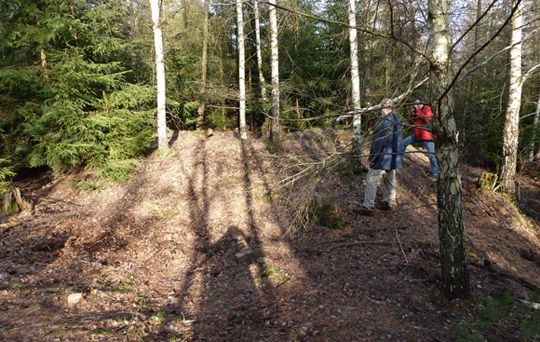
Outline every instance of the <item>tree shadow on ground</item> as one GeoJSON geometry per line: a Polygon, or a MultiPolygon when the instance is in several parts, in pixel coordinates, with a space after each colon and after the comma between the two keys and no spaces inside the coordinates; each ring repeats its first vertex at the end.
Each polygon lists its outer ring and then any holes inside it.
{"type": "MultiPolygon", "coordinates": [[[[253,196],[252,172],[258,173],[265,193],[271,192],[270,185],[264,178],[265,171],[261,161],[248,142],[237,141],[241,146],[241,156],[240,161],[243,183],[241,187],[244,194],[243,203],[229,203],[240,207],[237,209],[245,215],[242,226],[230,225],[224,233],[212,220],[211,212],[220,196],[221,189],[211,188],[211,177],[215,177],[208,168],[213,156],[209,155],[205,141],[201,140],[197,148],[199,168],[192,169],[198,173],[189,175],[190,208],[189,213],[196,238],[195,247],[190,258],[192,262],[183,272],[183,280],[174,290],[174,298],[159,310],[172,317],[183,317],[187,320],[195,322],[188,331],[183,331],[182,336],[201,340],[210,335],[213,340],[229,341],[234,340],[243,340],[271,335],[275,331],[269,332],[268,320],[277,315],[277,303],[274,297],[274,285],[269,281],[271,267],[265,255],[263,242],[260,237],[259,217],[254,212],[255,201],[253,196]],[[221,233],[219,239],[214,238],[221,233]]],[[[173,336],[174,332],[159,329],[147,336],[151,340],[173,336]]],[[[274,219],[278,219],[277,210],[273,210],[274,219]]]]}
{"type": "MultiPolygon", "coordinates": [[[[436,190],[423,175],[429,167],[427,158],[408,164],[399,174],[399,210],[371,217],[358,216],[350,205],[363,197],[363,180],[361,176],[345,180],[339,171],[327,173],[321,185],[334,193],[346,219],[345,227],[334,230],[316,223],[297,236],[288,236],[288,217],[280,205],[280,198],[266,195],[278,193],[274,177],[287,155],[268,156],[263,142],[240,142],[237,135],[215,142],[195,137],[190,131],[176,140],[175,153],[181,157],[147,161],[128,183],[111,192],[93,196],[95,200],[85,212],[63,200],[52,206],[40,201],[39,219],[20,224],[35,225],[19,243],[16,238],[24,229],[3,226],[2,236],[12,257],[21,257],[19,267],[30,275],[25,283],[6,289],[10,297],[0,300],[0,311],[13,313],[2,317],[0,337],[45,338],[161,341],[165,340],[260,341],[317,340],[341,341],[386,339],[393,340],[447,340],[452,329],[467,320],[465,313],[441,297],[437,227],[436,190]],[[87,296],[79,305],[68,307],[64,296],[71,291],[81,291],[87,296]],[[63,253],[69,257],[62,265],[55,262],[63,253]],[[99,209],[102,197],[110,201],[103,210],[99,209]],[[17,249],[23,245],[36,247],[34,251],[17,249]],[[33,324],[26,324],[29,317],[37,317],[33,324]],[[41,227],[36,240],[30,235],[41,227]],[[225,145],[234,147],[224,155],[225,145]],[[46,208],[51,210],[48,224],[46,208]]],[[[467,252],[496,263],[493,269],[470,265],[474,295],[499,295],[517,283],[510,278],[497,276],[494,270],[501,270],[520,277],[520,270],[529,269],[529,274],[538,274],[535,254],[508,246],[529,246],[533,253],[539,245],[527,244],[512,225],[515,218],[505,202],[494,195],[467,189],[463,201],[467,252]]],[[[311,150],[325,156],[337,147],[321,145],[320,135],[297,135],[297,152],[308,160],[320,160],[311,155],[311,150]]]]}

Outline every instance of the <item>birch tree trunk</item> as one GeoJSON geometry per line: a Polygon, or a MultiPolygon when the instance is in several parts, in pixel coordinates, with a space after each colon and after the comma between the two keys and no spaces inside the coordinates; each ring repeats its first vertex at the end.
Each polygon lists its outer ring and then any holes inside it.
{"type": "Polygon", "coordinates": [[[352,93],[352,101],[354,114],[353,117],[353,150],[358,159],[358,163],[361,163],[361,157],[362,153],[361,148],[362,139],[361,134],[361,115],[359,112],[361,105],[360,84],[358,60],[358,45],[356,23],[356,0],[349,0],[349,6],[348,17],[349,23],[350,57],[351,71],[352,93]]]}
{"type": "Polygon", "coordinates": [[[244,38],[244,27],[242,7],[242,0],[236,0],[237,22],[237,32],[238,54],[239,62],[238,60],[239,80],[239,124],[240,136],[242,140],[247,140],[246,123],[246,102],[245,75],[245,61],[244,38]]]}
{"type": "MultiPolygon", "coordinates": [[[[474,32],[473,51],[477,51],[480,44],[480,32],[481,28],[479,24],[474,27],[474,32]]],[[[482,0],[477,0],[476,7],[476,15],[473,21],[479,19],[482,14],[482,0]]],[[[476,89],[476,80],[473,78],[471,78],[470,87],[470,93],[474,98],[474,96],[476,89]]],[[[475,65],[477,64],[478,56],[474,56],[472,64],[475,65]]],[[[473,2],[471,0],[471,11],[473,6],[473,2]]]]}
{"type": "MultiPolygon", "coordinates": [[[[534,160],[534,154],[536,146],[535,144],[537,136],[536,132],[538,128],[540,116],[540,96],[537,102],[537,105],[534,117],[533,126],[533,134],[529,155],[529,162],[533,162],[534,160]]],[[[538,153],[540,157],[540,149],[538,153]]]]}
{"type": "Polygon", "coordinates": [[[153,26],[155,48],[157,91],[157,125],[158,129],[157,133],[158,137],[158,148],[162,151],[165,156],[168,152],[168,147],[166,125],[166,110],[165,112],[166,93],[165,72],[163,60],[163,47],[162,34],[160,24],[160,0],[150,0],[153,26]]]}
{"type": "MultiPolygon", "coordinates": [[[[219,74],[220,84],[224,84],[225,80],[225,76],[224,65],[223,61],[225,58],[225,54],[222,46],[219,46],[219,57],[218,61],[219,69],[219,74]]],[[[221,103],[221,118],[222,128],[224,131],[226,127],[225,122],[226,124],[226,98],[222,96],[221,103]]]]}
{"type": "Polygon", "coordinates": [[[47,55],[44,49],[42,47],[40,50],[41,65],[43,72],[44,78],[46,79],[50,78],[48,77],[47,64],[47,55]]]}
{"type": "Polygon", "coordinates": [[[278,40],[278,31],[276,7],[277,0],[269,0],[270,8],[269,14],[270,14],[271,47],[271,58],[272,80],[272,122],[270,134],[270,140],[275,143],[279,143],[280,137],[280,125],[279,121],[280,111],[280,104],[279,73],[278,40]]]}
{"type": "Polygon", "coordinates": [[[201,102],[198,108],[198,114],[197,127],[202,127],[204,123],[205,119],[205,100],[206,90],[208,63],[208,52],[209,30],[209,0],[204,0],[204,13],[203,36],[202,56],[201,63],[201,86],[200,90],[201,102]]]}
{"type": "Polygon", "coordinates": [[[448,24],[448,0],[428,0],[428,21],[430,37],[432,44],[430,55],[432,64],[431,69],[432,93],[436,96],[434,104],[434,129],[437,146],[437,156],[439,164],[439,172],[437,196],[438,200],[438,213],[442,279],[444,293],[448,299],[470,297],[469,279],[463,237],[463,224],[461,204],[462,199],[461,180],[459,168],[458,133],[454,116],[454,102],[453,93],[449,88],[451,84],[450,34],[448,24]]]}
{"type": "MultiPolygon", "coordinates": [[[[502,161],[500,179],[503,190],[511,196],[515,195],[515,180],[517,165],[517,160],[519,136],[519,114],[521,105],[522,85],[522,29],[523,22],[522,11],[522,5],[520,2],[512,18],[512,27],[510,57],[510,81],[503,140],[502,153],[502,161]]],[[[514,6],[516,0],[513,1],[514,6]]]]}
{"type": "Polygon", "coordinates": [[[253,0],[254,8],[255,23],[256,45],[256,49],[257,61],[259,77],[259,85],[261,89],[261,97],[264,101],[268,100],[266,96],[266,82],[263,74],[262,67],[261,39],[260,28],[260,16],[259,11],[258,0],[253,0]]]}

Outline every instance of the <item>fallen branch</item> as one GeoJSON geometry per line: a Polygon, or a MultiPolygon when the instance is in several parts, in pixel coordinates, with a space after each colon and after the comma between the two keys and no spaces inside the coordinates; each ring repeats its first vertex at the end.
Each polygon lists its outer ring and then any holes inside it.
{"type": "Polygon", "coordinates": [[[536,310],[540,310],[540,303],[532,302],[530,302],[526,300],[521,300],[521,301],[524,305],[528,307],[536,310]]]}
{"type": "Polygon", "coordinates": [[[343,244],[342,244],[329,248],[328,251],[331,251],[340,248],[349,247],[359,245],[367,245],[371,244],[376,245],[392,245],[396,242],[390,241],[357,241],[349,243],[343,244]]]}
{"type": "Polygon", "coordinates": [[[533,291],[536,291],[540,289],[540,286],[537,285],[521,277],[515,275],[511,273],[504,270],[498,270],[494,269],[493,263],[487,259],[485,259],[483,264],[473,263],[470,264],[476,267],[491,271],[488,275],[493,276],[500,277],[512,280],[529,289],[533,291]]]}
{"type": "Polygon", "coordinates": [[[403,248],[398,232],[397,227],[395,230],[396,239],[398,242],[403,255],[405,259],[406,263],[409,263],[408,259],[403,248]]]}

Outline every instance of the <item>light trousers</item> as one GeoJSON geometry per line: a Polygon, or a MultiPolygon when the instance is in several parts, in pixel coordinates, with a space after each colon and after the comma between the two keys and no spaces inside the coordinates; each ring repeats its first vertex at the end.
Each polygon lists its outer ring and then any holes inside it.
{"type": "Polygon", "coordinates": [[[370,168],[367,174],[366,179],[366,186],[364,196],[364,201],[363,203],[364,207],[371,209],[375,207],[375,201],[377,190],[378,183],[383,177],[383,201],[391,205],[395,205],[396,203],[397,188],[396,175],[396,170],[382,170],[370,168]]]}

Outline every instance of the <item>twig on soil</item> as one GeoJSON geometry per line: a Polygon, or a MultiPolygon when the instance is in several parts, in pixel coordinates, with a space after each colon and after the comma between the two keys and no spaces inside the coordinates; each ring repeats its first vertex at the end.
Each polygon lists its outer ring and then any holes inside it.
{"type": "Polygon", "coordinates": [[[373,244],[376,245],[390,245],[394,244],[394,242],[386,241],[354,241],[354,242],[343,244],[337,245],[329,248],[327,251],[331,251],[335,249],[354,246],[357,245],[373,244]]]}
{"type": "Polygon", "coordinates": [[[494,269],[494,265],[486,259],[483,265],[476,263],[469,263],[473,266],[484,269],[491,272],[488,273],[489,276],[497,276],[515,281],[530,290],[535,291],[539,289],[540,287],[523,278],[502,270],[498,270],[494,269]]]}
{"type": "Polygon", "coordinates": [[[94,294],[99,297],[106,297],[112,299],[116,301],[120,301],[120,298],[117,298],[106,293],[102,291],[95,289],[93,290],[93,294],[94,294]]]}
{"type": "Polygon", "coordinates": [[[525,300],[521,300],[522,303],[529,308],[537,310],[540,310],[540,303],[532,302],[525,300]]]}
{"type": "MultiPolygon", "coordinates": [[[[363,230],[353,234],[346,234],[342,235],[338,238],[330,239],[312,244],[312,246],[316,245],[320,245],[333,244],[333,243],[346,241],[350,239],[353,239],[358,238],[359,234],[364,235],[370,235],[374,233],[384,232],[385,231],[389,230],[389,228],[382,228],[380,229],[363,230]]],[[[393,229],[403,230],[408,229],[408,227],[400,226],[401,227],[396,227],[393,229]]]]}
{"type": "Polygon", "coordinates": [[[420,208],[435,206],[436,206],[436,203],[427,203],[427,204],[415,206],[410,208],[403,209],[399,209],[389,212],[392,213],[400,213],[400,212],[416,210],[420,208]]]}
{"type": "Polygon", "coordinates": [[[57,199],[49,197],[42,197],[41,200],[46,200],[50,202],[62,203],[71,205],[79,207],[82,207],[82,205],[77,203],[60,199],[57,199]]]}
{"type": "Polygon", "coordinates": [[[401,250],[407,264],[409,262],[402,245],[398,232],[397,227],[395,230],[396,239],[398,242],[401,250]]]}

